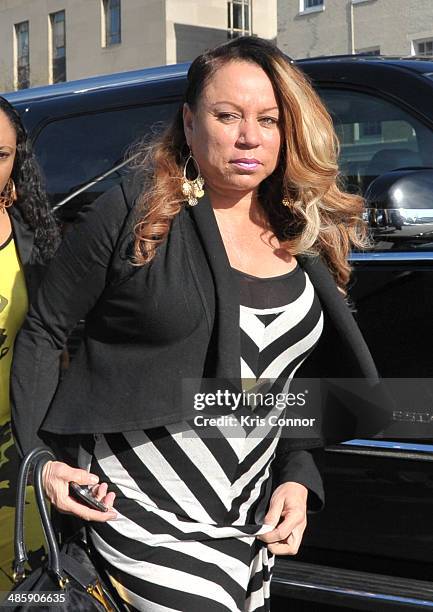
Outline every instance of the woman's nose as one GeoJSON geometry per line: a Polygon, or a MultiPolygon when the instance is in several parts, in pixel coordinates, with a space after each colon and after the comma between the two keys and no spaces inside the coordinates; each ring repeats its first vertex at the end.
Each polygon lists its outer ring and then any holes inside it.
{"type": "Polygon", "coordinates": [[[238,144],[247,147],[257,147],[260,143],[260,127],[255,119],[244,119],[239,123],[240,127],[238,137],[238,144]]]}

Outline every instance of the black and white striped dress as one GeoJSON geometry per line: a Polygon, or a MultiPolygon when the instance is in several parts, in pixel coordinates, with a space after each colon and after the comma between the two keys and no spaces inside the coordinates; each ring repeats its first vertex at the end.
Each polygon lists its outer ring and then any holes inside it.
{"type": "MultiPolygon", "coordinates": [[[[91,533],[93,544],[104,559],[112,582],[131,609],[149,612],[167,612],[175,610],[185,612],[238,612],[270,610],[270,584],[273,556],[256,536],[270,530],[263,522],[267,509],[272,486],[270,471],[279,435],[263,436],[238,428],[235,435],[227,434],[224,428],[207,438],[193,423],[187,422],[147,430],[95,436],[91,456],[82,450],[80,464],[98,475],[116,495],[115,507],[119,513],[118,520],[92,524],[91,533]]],[[[233,270],[240,283],[241,369],[243,378],[252,379],[290,377],[313,349],[322,331],[323,319],[320,304],[308,277],[298,265],[293,271],[281,276],[262,279],[233,270]]]]}

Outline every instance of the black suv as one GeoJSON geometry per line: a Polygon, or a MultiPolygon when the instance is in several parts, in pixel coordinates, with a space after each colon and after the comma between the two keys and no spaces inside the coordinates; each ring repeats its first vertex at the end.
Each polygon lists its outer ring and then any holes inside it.
{"type": "MultiPolygon", "coordinates": [[[[373,203],[367,215],[375,230],[376,242],[371,253],[353,253],[354,272],[351,291],[357,319],[383,377],[431,378],[433,374],[433,218],[432,187],[420,195],[418,175],[431,182],[431,173],[425,169],[433,166],[433,61],[361,56],[341,56],[300,60],[296,63],[309,75],[333,117],[341,145],[340,166],[350,191],[368,194],[373,203]]],[[[433,501],[433,444],[430,440],[433,412],[427,400],[412,403],[398,413],[395,420],[380,440],[352,440],[316,453],[325,482],[327,501],[324,512],[310,517],[304,544],[296,558],[278,558],[272,587],[276,598],[293,598],[362,610],[433,609],[433,588],[430,558],[433,541],[432,513],[433,501]],[[418,439],[407,439],[406,422],[417,423],[418,439]]],[[[117,182],[126,170],[125,158],[132,142],[161,128],[174,113],[182,98],[187,68],[186,64],[111,75],[7,94],[22,116],[43,169],[51,201],[66,222],[74,218],[78,209],[117,182]]]]}

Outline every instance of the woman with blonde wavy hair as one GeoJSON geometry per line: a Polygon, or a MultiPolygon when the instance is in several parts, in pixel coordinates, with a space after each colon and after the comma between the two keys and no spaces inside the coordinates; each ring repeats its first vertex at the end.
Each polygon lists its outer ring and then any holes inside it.
{"type": "MultiPolygon", "coordinates": [[[[277,389],[287,409],[293,376],[378,378],[374,363],[343,297],[351,271],[347,259],[351,248],[365,245],[361,198],[343,192],[338,185],[338,146],[331,119],[305,76],[272,43],[246,36],[199,55],[189,69],[185,101],[172,125],[142,152],[138,170],[90,206],[67,235],[43,283],[16,344],[13,389],[15,435],[23,453],[42,443],[58,449],[68,445],[76,451],[75,466],[60,461],[48,462],[43,472],[46,493],[57,508],[89,521],[88,535],[95,552],[123,600],[131,610],[245,611],[270,610],[270,583],[275,554],[296,555],[306,526],[307,511],[317,511],[323,504],[323,486],[311,453],[330,439],[348,439],[353,429],[331,433],[325,417],[317,431],[303,418],[304,430],[295,435],[288,424],[271,425],[271,417],[286,415],[275,401],[244,402],[247,389],[266,389],[273,398],[277,389]],[[57,383],[58,356],[74,323],[86,318],[84,343],[61,382],[57,383]],[[70,495],[69,482],[92,486],[93,495],[109,508],[107,512],[90,509],[70,495]]],[[[298,416],[309,417],[308,410],[297,407],[298,416]]]]}

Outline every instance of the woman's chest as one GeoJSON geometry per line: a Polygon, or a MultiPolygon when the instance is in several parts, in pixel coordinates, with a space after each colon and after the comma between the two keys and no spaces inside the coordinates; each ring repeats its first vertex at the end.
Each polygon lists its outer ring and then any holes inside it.
{"type": "Polygon", "coordinates": [[[22,266],[17,253],[15,243],[11,236],[5,243],[0,246],[0,268],[1,272],[0,283],[0,327],[4,331],[9,329],[9,333],[13,338],[23,321],[28,308],[28,302],[26,285],[22,266]]]}
{"type": "Polygon", "coordinates": [[[281,275],[293,270],[296,265],[296,260],[271,232],[263,230],[257,226],[244,228],[240,230],[235,230],[225,225],[220,225],[221,236],[230,265],[234,268],[258,277],[268,277],[281,275]]]}
{"type": "Polygon", "coordinates": [[[11,222],[8,214],[1,214],[0,212],[0,246],[4,244],[8,239],[11,234],[12,230],[11,222]]]}

